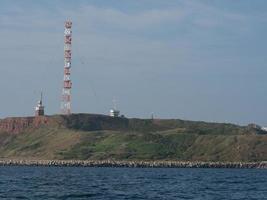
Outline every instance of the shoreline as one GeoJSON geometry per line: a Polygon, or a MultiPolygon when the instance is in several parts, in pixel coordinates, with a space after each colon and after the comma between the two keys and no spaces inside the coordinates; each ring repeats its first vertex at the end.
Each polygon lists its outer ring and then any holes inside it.
{"type": "Polygon", "coordinates": [[[213,162],[191,161],[140,161],[136,160],[134,161],[130,161],[106,160],[37,160],[15,159],[0,159],[0,166],[35,166],[58,167],[100,167],[135,168],[225,168],[248,169],[256,168],[263,169],[267,169],[267,161],[253,162],[213,162]]]}

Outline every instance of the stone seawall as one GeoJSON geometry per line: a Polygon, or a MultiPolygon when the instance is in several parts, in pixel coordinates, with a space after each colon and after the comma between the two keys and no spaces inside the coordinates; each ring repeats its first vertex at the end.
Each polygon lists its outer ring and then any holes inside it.
{"type": "Polygon", "coordinates": [[[141,168],[262,168],[267,169],[267,161],[259,162],[201,162],[179,161],[126,161],[104,160],[9,160],[5,159],[0,161],[0,166],[44,166],[75,167],[118,167],[141,168]]]}

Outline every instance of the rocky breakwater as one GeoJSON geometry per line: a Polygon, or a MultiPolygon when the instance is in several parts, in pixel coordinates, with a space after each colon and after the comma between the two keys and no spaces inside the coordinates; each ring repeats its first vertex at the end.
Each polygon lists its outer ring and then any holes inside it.
{"type": "Polygon", "coordinates": [[[262,168],[267,169],[267,161],[257,162],[207,162],[175,161],[126,161],[104,160],[9,160],[5,159],[0,161],[0,166],[46,166],[50,167],[54,166],[67,167],[120,167],[141,168],[262,168]]]}
{"type": "Polygon", "coordinates": [[[1,119],[0,122],[0,132],[4,132],[12,134],[18,134],[29,128],[36,128],[40,127],[40,125],[48,123],[48,117],[44,116],[40,116],[38,117],[16,117],[1,119]]]}

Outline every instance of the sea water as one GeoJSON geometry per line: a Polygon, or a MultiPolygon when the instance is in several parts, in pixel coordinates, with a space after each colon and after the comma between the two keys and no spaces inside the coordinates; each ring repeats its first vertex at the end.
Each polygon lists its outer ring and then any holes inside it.
{"type": "Polygon", "coordinates": [[[0,167],[0,199],[112,199],[116,200],[123,199],[219,199],[217,200],[226,199],[267,199],[267,169],[184,169],[162,168],[94,168],[88,167],[84,168],[80,167],[21,167],[0,167]]]}

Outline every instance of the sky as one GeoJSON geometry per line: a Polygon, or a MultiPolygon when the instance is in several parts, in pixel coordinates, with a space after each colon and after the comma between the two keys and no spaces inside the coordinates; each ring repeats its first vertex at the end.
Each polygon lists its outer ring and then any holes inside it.
{"type": "Polygon", "coordinates": [[[64,21],[68,19],[73,20],[73,56],[71,73],[73,85],[72,92],[72,113],[95,113],[108,114],[114,99],[121,113],[128,117],[150,118],[152,114],[157,118],[174,118],[218,122],[229,122],[244,125],[253,122],[267,127],[267,39],[267,0],[261,0],[139,0],[38,0],[0,0],[0,86],[1,94],[0,117],[29,116],[34,115],[34,107],[39,99],[40,94],[43,90],[46,115],[60,113],[60,102],[64,63],[63,52],[64,21]]]}

